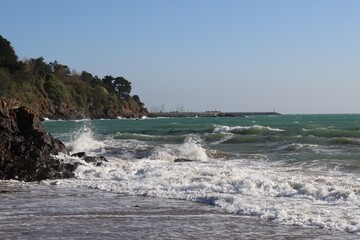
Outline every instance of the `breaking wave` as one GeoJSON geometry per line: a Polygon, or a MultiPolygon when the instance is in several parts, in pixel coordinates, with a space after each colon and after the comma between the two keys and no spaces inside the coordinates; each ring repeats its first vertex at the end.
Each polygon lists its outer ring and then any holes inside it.
{"type": "MultiPolygon", "coordinates": [[[[359,130],[353,126],[340,128],[317,125],[313,122],[304,123],[301,119],[277,122],[272,125],[267,121],[256,120],[257,125],[247,119],[215,120],[210,124],[204,124],[197,119],[180,119],[174,125],[173,120],[163,119],[142,121],[133,121],[129,124],[123,120],[111,121],[113,128],[108,127],[101,136],[95,134],[92,126],[85,122],[81,128],[73,133],[66,145],[73,152],[83,151],[105,156],[110,161],[98,167],[85,163],[79,166],[76,171],[77,179],[56,181],[74,187],[86,187],[126,194],[187,200],[214,205],[232,213],[252,216],[282,224],[333,229],[356,233],[360,233],[360,168],[358,147],[360,143],[359,130]]],[[[93,124],[108,124],[105,120],[93,124]]]]}
{"type": "MultiPolygon", "coordinates": [[[[360,231],[360,185],[353,176],[342,177],[330,176],[316,176],[316,169],[310,170],[305,175],[300,168],[272,166],[265,162],[250,162],[245,159],[238,159],[234,161],[196,162],[174,163],[168,160],[181,156],[186,157],[207,158],[204,151],[195,143],[190,141],[179,147],[178,151],[159,154],[156,159],[144,159],[136,161],[124,161],[115,159],[100,168],[89,165],[80,165],[76,172],[77,178],[83,180],[79,182],[68,182],[68,184],[78,184],[82,186],[126,194],[187,200],[219,206],[226,211],[238,214],[254,216],[282,224],[304,226],[313,226],[322,228],[342,230],[355,233],[360,231]]],[[[59,184],[66,184],[65,181],[59,184]]]]}
{"type": "Polygon", "coordinates": [[[231,126],[215,125],[214,128],[214,133],[223,133],[227,132],[239,134],[264,134],[274,132],[284,132],[285,130],[277,128],[273,128],[259,125],[247,126],[231,126]]]}

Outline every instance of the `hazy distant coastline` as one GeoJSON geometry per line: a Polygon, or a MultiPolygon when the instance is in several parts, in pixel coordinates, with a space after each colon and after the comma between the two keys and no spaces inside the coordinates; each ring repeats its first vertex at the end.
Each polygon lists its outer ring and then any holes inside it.
{"type": "Polygon", "coordinates": [[[153,118],[160,117],[169,117],[173,118],[178,117],[243,117],[257,115],[281,115],[280,113],[276,112],[229,112],[215,111],[195,112],[183,112],[173,111],[171,112],[151,112],[147,115],[150,117],[155,117],[153,118]]]}

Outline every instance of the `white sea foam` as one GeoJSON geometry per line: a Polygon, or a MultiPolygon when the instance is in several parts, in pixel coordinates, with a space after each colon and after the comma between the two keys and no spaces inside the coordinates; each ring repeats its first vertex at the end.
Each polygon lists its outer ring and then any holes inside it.
{"type": "Polygon", "coordinates": [[[80,119],[72,120],[75,122],[87,122],[91,120],[92,119],[85,118],[84,119],[80,119]]]}
{"type": "Polygon", "coordinates": [[[121,193],[188,200],[211,204],[218,206],[229,212],[245,215],[257,216],[262,219],[269,220],[282,224],[306,226],[314,226],[329,229],[338,229],[350,232],[360,232],[360,199],[359,194],[360,184],[359,179],[353,176],[346,176],[338,177],[328,174],[319,175],[315,170],[307,169],[305,173],[301,166],[286,167],[265,162],[255,162],[248,160],[242,160],[175,163],[165,160],[146,159],[134,161],[124,161],[117,159],[110,159],[110,162],[100,167],[95,167],[91,164],[85,164],[78,167],[76,174],[81,181],[69,180],[59,181],[59,184],[66,184],[74,186],[81,186],[121,193]]]}
{"type": "Polygon", "coordinates": [[[117,116],[117,119],[122,120],[126,119],[126,118],[119,116],[117,116]]]}
{"type": "Polygon", "coordinates": [[[47,122],[63,122],[67,120],[59,119],[54,119],[44,118],[44,121],[47,122]]]}

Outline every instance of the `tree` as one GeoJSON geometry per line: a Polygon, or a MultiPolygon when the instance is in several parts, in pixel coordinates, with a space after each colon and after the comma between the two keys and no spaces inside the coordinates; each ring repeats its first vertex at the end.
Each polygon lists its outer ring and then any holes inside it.
{"type": "Polygon", "coordinates": [[[120,99],[124,99],[128,97],[131,91],[131,82],[127,81],[125,78],[121,77],[117,77],[115,78],[109,75],[108,75],[103,78],[103,80],[104,84],[110,88],[110,90],[115,91],[119,97],[120,99]]]}
{"type": "Polygon", "coordinates": [[[118,77],[113,80],[112,84],[115,90],[122,99],[128,97],[131,91],[131,83],[124,78],[122,77],[118,77]]]}
{"type": "Polygon", "coordinates": [[[85,71],[82,71],[81,76],[80,74],[80,79],[85,82],[91,82],[93,80],[93,76],[92,74],[85,71]]]}
{"type": "Polygon", "coordinates": [[[142,103],[138,95],[134,95],[133,98],[133,100],[137,102],[140,106],[144,106],[144,105],[143,101],[142,103]]]}
{"type": "Polygon", "coordinates": [[[106,75],[102,80],[104,84],[112,88],[112,82],[114,79],[115,78],[110,75],[106,75]]]}
{"type": "Polygon", "coordinates": [[[139,102],[141,102],[139,96],[138,95],[134,95],[133,97],[134,101],[139,102]]]}
{"type": "Polygon", "coordinates": [[[30,71],[34,74],[38,74],[43,77],[52,72],[52,66],[51,66],[45,62],[43,57],[40,57],[35,59],[31,58],[32,59],[28,60],[25,62],[30,71]]]}
{"type": "Polygon", "coordinates": [[[71,73],[71,72],[70,68],[66,65],[59,64],[57,61],[53,61],[55,62],[50,62],[50,64],[52,68],[54,74],[60,79],[65,78],[63,77],[68,77],[71,73]]]}
{"type": "Polygon", "coordinates": [[[94,76],[90,83],[92,85],[101,85],[102,84],[102,80],[97,76],[94,76]]]}
{"type": "Polygon", "coordinates": [[[11,73],[19,68],[18,58],[11,44],[8,40],[4,38],[0,35],[0,67],[4,67],[8,68],[11,73]]]}

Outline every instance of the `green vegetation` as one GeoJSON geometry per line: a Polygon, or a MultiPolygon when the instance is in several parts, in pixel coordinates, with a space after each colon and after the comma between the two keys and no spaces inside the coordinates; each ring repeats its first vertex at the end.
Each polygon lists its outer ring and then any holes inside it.
{"type": "Polygon", "coordinates": [[[13,72],[19,68],[19,65],[18,58],[15,53],[9,41],[4,38],[0,35],[0,67],[4,67],[8,69],[11,72],[13,72]]]}
{"type": "Polygon", "coordinates": [[[43,57],[27,59],[22,61],[19,61],[9,41],[0,36],[0,98],[10,100],[18,101],[32,108],[44,117],[55,118],[64,118],[69,119],[85,117],[98,118],[114,118],[118,116],[129,117],[138,117],[147,114],[147,111],[140,99],[137,95],[131,97],[131,82],[122,77],[113,77],[109,75],[101,79],[84,70],[80,73],[73,71],[66,65],[61,64],[56,61],[48,63],[44,61],[43,57]]]}

